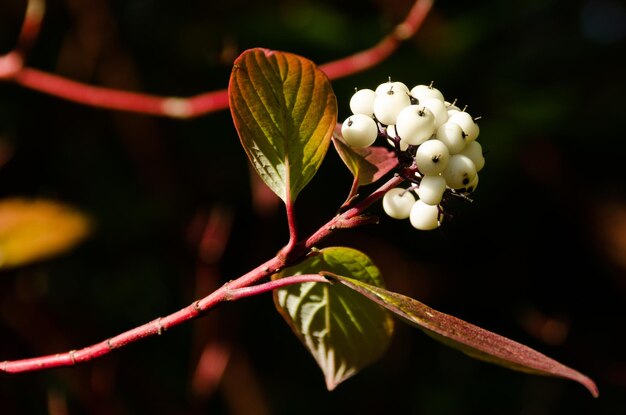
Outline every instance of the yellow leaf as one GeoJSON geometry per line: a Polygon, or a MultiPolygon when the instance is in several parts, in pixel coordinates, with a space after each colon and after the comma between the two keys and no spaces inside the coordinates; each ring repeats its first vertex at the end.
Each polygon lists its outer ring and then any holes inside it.
{"type": "Polygon", "coordinates": [[[85,215],[68,206],[55,201],[39,199],[34,200],[17,198],[0,200],[0,269],[18,266],[57,255],[73,247],[88,234],[90,227],[90,221],[85,215]]]}

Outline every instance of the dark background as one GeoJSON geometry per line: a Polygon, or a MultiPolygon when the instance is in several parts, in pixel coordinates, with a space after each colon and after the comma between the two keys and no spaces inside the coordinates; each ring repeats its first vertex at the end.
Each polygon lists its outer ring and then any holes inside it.
{"type": "MultiPolygon", "coordinates": [[[[456,203],[451,208],[454,218],[436,232],[416,232],[407,222],[381,217],[381,224],[339,234],[323,244],[355,246],[370,255],[384,273],[389,288],[418,298],[433,307],[522,342],[592,377],[601,388],[597,401],[575,382],[527,375],[475,361],[399,322],[393,344],[384,358],[329,394],[314,362],[275,311],[269,294],[222,306],[203,319],[182,326],[78,368],[0,376],[0,412],[4,414],[317,414],[361,413],[448,414],[626,414],[625,312],[626,282],[625,115],[626,5],[616,0],[503,2],[482,0],[471,2],[437,2],[421,31],[378,67],[334,82],[341,120],[349,115],[348,101],[354,87],[373,88],[390,77],[410,85],[432,81],[448,97],[456,97],[481,119],[481,141],[487,160],[473,203],[456,203]],[[202,345],[207,343],[231,358],[221,381],[215,388],[192,383],[202,345]]],[[[93,235],[74,250],[51,260],[0,273],[0,361],[81,348],[183,307],[228,279],[235,278],[273,255],[288,239],[282,207],[252,198],[248,165],[227,110],[184,121],[89,108],[2,82],[0,86],[0,141],[13,147],[14,157],[0,169],[0,196],[47,197],[71,203],[90,215],[97,225],[93,235]],[[198,260],[199,233],[212,211],[223,225],[232,222],[223,254],[198,260]]],[[[403,19],[411,1],[247,1],[50,0],[41,33],[28,60],[28,65],[88,83],[157,94],[186,96],[226,87],[233,59],[244,49],[259,46],[301,54],[321,64],[372,46],[403,19]]],[[[295,205],[302,233],[311,232],[331,217],[348,192],[351,178],[332,149],[319,172],[295,205]]],[[[0,9],[0,54],[9,51],[15,42],[24,5],[20,0],[3,0],[0,9]]]]}

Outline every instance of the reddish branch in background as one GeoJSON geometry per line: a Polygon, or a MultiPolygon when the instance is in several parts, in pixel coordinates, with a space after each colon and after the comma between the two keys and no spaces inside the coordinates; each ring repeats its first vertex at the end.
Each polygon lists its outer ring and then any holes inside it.
{"type": "MultiPolygon", "coordinates": [[[[231,210],[224,206],[216,205],[208,212],[200,212],[190,226],[189,238],[192,245],[197,252],[195,299],[200,297],[219,288],[220,282],[224,280],[221,275],[219,265],[225,251],[231,231],[234,216],[231,210]]],[[[194,373],[192,379],[192,390],[196,398],[206,398],[212,394],[221,380],[231,357],[232,347],[228,338],[228,331],[224,329],[223,319],[216,309],[214,318],[204,324],[194,326],[194,350],[197,350],[194,373]]]]}
{"type": "MultiPolygon", "coordinates": [[[[209,113],[226,109],[228,105],[228,95],[226,89],[204,93],[186,98],[157,96],[133,92],[122,91],[89,85],[67,79],[60,76],[24,66],[24,62],[28,51],[38,34],[45,7],[45,0],[29,0],[16,48],[7,54],[0,57],[0,80],[10,81],[27,88],[82,104],[95,107],[182,119],[194,118],[209,113]]],[[[351,75],[375,66],[387,58],[397,49],[401,42],[413,36],[421,26],[432,6],[433,0],[417,0],[410,10],[404,21],[397,25],[392,32],[371,48],[339,60],[320,65],[320,69],[324,71],[331,80],[351,75]]]]}

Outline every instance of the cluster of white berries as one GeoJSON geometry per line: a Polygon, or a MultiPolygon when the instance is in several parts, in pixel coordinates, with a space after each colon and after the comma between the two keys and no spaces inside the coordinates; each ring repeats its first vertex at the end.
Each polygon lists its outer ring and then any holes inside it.
{"type": "Polygon", "coordinates": [[[464,196],[474,191],[478,183],[478,173],[483,167],[485,162],[481,146],[476,140],[480,130],[472,116],[452,103],[445,101],[442,93],[431,85],[418,85],[410,89],[403,83],[390,81],[377,86],[376,90],[362,89],[355,92],[350,101],[350,108],[353,114],[345,120],[342,126],[342,134],[345,141],[353,147],[367,147],[372,145],[378,137],[384,137],[395,149],[402,168],[416,170],[414,176],[406,177],[413,185],[408,188],[395,188],[387,192],[383,199],[383,208],[388,215],[397,219],[409,218],[413,227],[422,230],[431,230],[440,226],[443,215],[441,203],[445,193],[464,196]]]}

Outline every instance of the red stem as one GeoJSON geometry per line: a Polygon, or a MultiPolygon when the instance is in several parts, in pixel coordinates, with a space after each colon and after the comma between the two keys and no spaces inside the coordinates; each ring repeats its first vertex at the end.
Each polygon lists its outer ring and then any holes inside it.
{"type": "Polygon", "coordinates": [[[358,190],[360,186],[358,177],[355,176],[348,196],[340,208],[340,210],[342,210],[346,208],[352,204],[354,200],[358,195],[358,190]]]}
{"type": "MultiPolygon", "coordinates": [[[[174,313],[154,320],[96,344],[80,349],[58,354],[4,362],[0,364],[0,371],[10,373],[25,372],[74,365],[90,361],[107,354],[114,350],[147,337],[161,334],[168,329],[200,316],[205,312],[221,302],[234,300],[261,293],[286,285],[308,281],[326,281],[323,277],[307,275],[301,280],[295,277],[286,281],[279,280],[253,286],[255,282],[276,273],[288,264],[287,260],[283,255],[278,255],[239,278],[229,282],[207,296],[174,313]]],[[[305,256],[311,249],[337,229],[355,228],[366,222],[359,219],[364,210],[381,198],[390,189],[399,185],[405,179],[396,175],[366,198],[342,214],[333,218],[307,239],[295,244],[290,252],[290,263],[305,256]]]]}
{"type": "Polygon", "coordinates": [[[413,36],[421,26],[425,18],[428,14],[433,4],[433,0],[417,0],[412,7],[404,21],[396,26],[392,32],[371,48],[339,60],[320,65],[320,69],[325,72],[330,79],[335,79],[354,74],[365,70],[375,66],[390,56],[398,47],[401,42],[413,36]]]}
{"type": "Polygon", "coordinates": [[[45,0],[28,0],[25,14],[15,50],[17,52],[22,56],[25,56],[34,42],[38,35],[41,27],[41,23],[45,12],[45,0]]]}
{"type": "Polygon", "coordinates": [[[35,69],[24,67],[13,79],[16,83],[31,89],[68,100],[93,107],[184,119],[223,109],[228,108],[228,97],[226,89],[202,94],[188,98],[164,97],[132,92],[122,91],[87,85],[35,69]]]}
{"type": "Polygon", "coordinates": [[[229,301],[233,301],[267,292],[295,284],[299,284],[307,282],[316,282],[329,283],[329,280],[320,274],[302,274],[304,275],[299,275],[281,278],[276,280],[261,284],[256,285],[249,287],[245,287],[229,291],[226,300],[229,301]]]}
{"type": "MultiPolygon", "coordinates": [[[[228,99],[227,90],[218,90],[186,98],[158,96],[134,92],[129,92],[88,85],[24,66],[22,48],[31,43],[38,31],[39,23],[34,19],[29,19],[27,13],[16,50],[0,57],[0,80],[5,79],[10,80],[24,87],[71,101],[95,107],[182,119],[192,118],[228,108],[228,99]]],[[[330,79],[335,79],[356,73],[375,66],[394,52],[402,41],[414,35],[422,24],[432,5],[432,0],[417,0],[402,23],[398,24],[393,31],[374,47],[342,59],[324,64],[320,66],[330,79]]],[[[38,11],[40,18],[43,13],[43,0],[29,0],[28,10],[38,11]]],[[[38,16],[35,11],[30,16],[38,16]]]]}
{"type": "Polygon", "coordinates": [[[7,79],[7,80],[14,79],[20,72],[23,68],[24,60],[25,56],[34,42],[39,33],[45,9],[45,0],[28,0],[25,13],[19,35],[14,49],[5,55],[0,55],[0,80],[7,79]]]}
{"type": "Polygon", "coordinates": [[[340,215],[336,216],[326,224],[320,228],[304,242],[304,247],[307,251],[311,249],[337,229],[344,229],[359,226],[358,217],[371,205],[383,197],[386,192],[402,183],[405,179],[398,175],[392,178],[366,198],[340,215]]]}
{"type": "Polygon", "coordinates": [[[206,297],[176,312],[165,317],[159,318],[96,344],[84,348],[63,353],[13,361],[6,361],[0,365],[0,371],[15,373],[45,369],[57,367],[70,366],[90,361],[107,354],[116,349],[150,336],[162,334],[166,330],[187,321],[198,317],[204,312],[219,303],[227,300],[228,293],[233,290],[250,285],[255,281],[269,275],[281,266],[276,257],[265,263],[236,280],[226,284],[206,297]]]}
{"type": "Polygon", "coordinates": [[[287,199],[285,203],[286,209],[286,214],[288,223],[289,233],[289,241],[283,250],[282,249],[279,255],[284,257],[287,262],[298,242],[298,233],[297,229],[295,212],[294,207],[294,202],[288,194],[287,199]]]}

